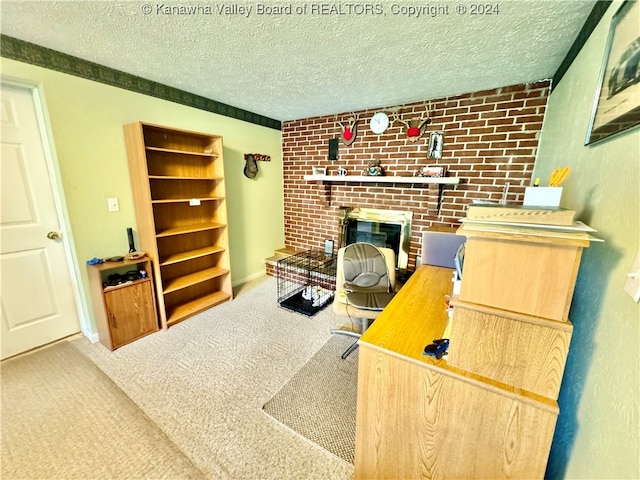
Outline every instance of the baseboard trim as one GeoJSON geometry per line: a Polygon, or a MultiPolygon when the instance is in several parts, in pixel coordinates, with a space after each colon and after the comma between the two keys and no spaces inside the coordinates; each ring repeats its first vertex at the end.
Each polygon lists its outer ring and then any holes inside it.
{"type": "Polygon", "coordinates": [[[265,271],[261,271],[247,276],[241,279],[236,280],[232,282],[232,287],[236,287],[243,284],[257,279],[266,275],[265,271]]]}

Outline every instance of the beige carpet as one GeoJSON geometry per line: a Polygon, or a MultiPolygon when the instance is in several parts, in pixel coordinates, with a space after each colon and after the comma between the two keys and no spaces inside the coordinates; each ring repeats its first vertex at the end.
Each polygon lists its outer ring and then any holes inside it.
{"type": "Polygon", "coordinates": [[[335,335],[314,355],[274,397],[265,404],[264,411],[297,432],[348,462],[353,463],[354,459],[356,412],[357,368],[358,349],[350,354],[345,361],[340,356],[355,340],[354,338],[335,335]]]}
{"type": "Polygon", "coordinates": [[[62,342],[53,346],[2,362],[1,369],[1,476],[3,480],[24,479],[204,478],[205,477],[167,437],[105,374],[68,342],[62,342]]]}
{"type": "Polygon", "coordinates": [[[262,410],[262,406],[278,392],[329,339],[331,329],[342,324],[343,319],[327,308],[311,318],[277,307],[276,279],[267,277],[263,282],[244,292],[235,299],[189,319],[165,331],[158,332],[111,352],[99,344],[91,344],[84,338],[73,343],[104,371],[208,478],[265,480],[274,479],[351,479],[353,466],[275,420],[262,410]]]}

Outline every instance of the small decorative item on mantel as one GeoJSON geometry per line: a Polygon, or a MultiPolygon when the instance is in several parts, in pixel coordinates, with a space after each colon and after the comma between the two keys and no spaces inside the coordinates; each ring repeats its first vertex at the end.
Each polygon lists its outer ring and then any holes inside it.
{"type": "Polygon", "coordinates": [[[415,176],[422,177],[427,177],[438,178],[446,176],[446,166],[425,166],[418,169],[415,176]]]}
{"type": "Polygon", "coordinates": [[[370,162],[363,172],[363,176],[382,176],[383,174],[382,168],[380,165],[380,161],[376,159],[370,162]]]}
{"type": "Polygon", "coordinates": [[[312,174],[318,176],[322,176],[326,175],[326,167],[321,167],[316,166],[312,167],[312,174]]]}
{"type": "Polygon", "coordinates": [[[347,176],[347,169],[341,166],[337,168],[337,175],[340,176],[347,176]]]}

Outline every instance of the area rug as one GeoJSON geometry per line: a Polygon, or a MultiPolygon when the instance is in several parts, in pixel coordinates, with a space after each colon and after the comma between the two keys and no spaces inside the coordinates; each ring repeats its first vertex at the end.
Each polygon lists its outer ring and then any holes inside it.
{"type": "Polygon", "coordinates": [[[333,335],[325,344],[264,406],[263,411],[301,435],[339,457],[353,464],[354,460],[358,350],[354,352],[345,360],[341,360],[341,355],[356,339],[340,335],[333,335]]]}

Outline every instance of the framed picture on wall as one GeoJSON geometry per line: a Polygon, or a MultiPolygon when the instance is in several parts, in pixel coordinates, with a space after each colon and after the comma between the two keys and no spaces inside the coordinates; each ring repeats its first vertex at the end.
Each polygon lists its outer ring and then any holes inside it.
{"type": "Polygon", "coordinates": [[[640,3],[636,0],[631,0],[623,3],[613,17],[611,24],[593,107],[585,144],[589,145],[627,130],[640,125],[640,33],[638,19],[640,15],[640,3]]]}
{"type": "Polygon", "coordinates": [[[429,145],[428,150],[428,158],[440,159],[442,156],[443,143],[444,133],[443,131],[434,131],[430,133],[429,145]]]}

